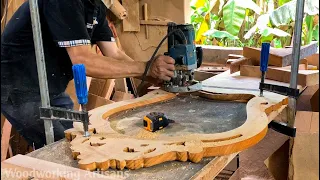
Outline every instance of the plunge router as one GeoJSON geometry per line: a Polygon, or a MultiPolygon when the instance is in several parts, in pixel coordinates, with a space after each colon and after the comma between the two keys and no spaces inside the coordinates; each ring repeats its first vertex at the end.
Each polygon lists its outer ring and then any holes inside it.
{"type": "Polygon", "coordinates": [[[193,26],[190,24],[184,24],[178,25],[174,23],[168,23],[168,52],[164,54],[172,57],[175,61],[175,67],[174,76],[171,80],[164,83],[164,89],[167,91],[176,93],[183,92],[192,92],[201,90],[202,86],[201,87],[201,82],[194,80],[194,70],[200,67],[202,62],[203,53],[201,47],[196,47],[195,42],[195,32],[193,26]]]}

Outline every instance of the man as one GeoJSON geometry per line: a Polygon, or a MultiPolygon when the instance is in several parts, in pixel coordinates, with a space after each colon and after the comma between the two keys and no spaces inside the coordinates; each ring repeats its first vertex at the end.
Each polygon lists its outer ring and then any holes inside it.
{"type": "MultiPolygon", "coordinates": [[[[69,109],[73,108],[73,104],[69,96],[64,92],[69,81],[73,78],[72,73],[72,64],[85,64],[87,75],[92,77],[105,79],[110,78],[137,77],[142,75],[146,67],[146,63],[135,61],[118,49],[113,37],[106,18],[106,13],[107,9],[101,0],[38,0],[46,67],[51,106],[67,108],[69,109]],[[91,50],[91,44],[97,44],[104,56],[94,54],[91,50]]],[[[4,30],[1,39],[1,112],[27,141],[31,145],[40,148],[46,143],[43,121],[39,119],[39,109],[41,102],[36,63],[31,21],[29,7],[29,3],[25,2],[14,14],[4,30]]],[[[158,56],[149,71],[147,76],[166,81],[173,77],[174,61],[172,58],[165,56],[158,56]]],[[[73,127],[71,122],[65,122],[53,121],[54,126],[55,140],[64,139],[64,130],[73,127]]]]}

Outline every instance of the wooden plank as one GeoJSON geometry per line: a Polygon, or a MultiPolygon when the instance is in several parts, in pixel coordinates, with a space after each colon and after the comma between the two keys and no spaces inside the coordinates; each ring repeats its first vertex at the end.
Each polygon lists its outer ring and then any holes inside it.
{"type": "Polygon", "coordinates": [[[115,92],[112,98],[113,101],[117,102],[131,99],[135,99],[134,98],[133,94],[131,94],[119,91],[115,91],[115,92]]]}
{"type": "Polygon", "coordinates": [[[109,104],[114,103],[114,101],[109,100],[99,96],[89,93],[88,95],[88,99],[87,110],[89,111],[98,107],[109,104]]]}
{"type": "MultiPolygon", "coordinates": [[[[282,67],[291,65],[292,57],[292,48],[280,48],[282,49],[274,48],[270,48],[269,65],[277,66],[278,67],[282,67]]],[[[243,56],[247,57],[248,58],[252,58],[255,62],[255,64],[259,64],[260,60],[261,52],[260,54],[261,48],[256,48],[244,47],[243,50],[243,56]]],[[[301,47],[300,55],[300,59],[302,59],[316,53],[317,49],[317,42],[314,42],[310,44],[305,46],[301,47]]]]}
{"type": "Polygon", "coordinates": [[[12,126],[10,122],[6,119],[5,118],[3,126],[1,130],[2,134],[1,132],[1,161],[4,161],[7,157],[9,146],[11,132],[12,126]]]}
{"type": "Polygon", "coordinates": [[[61,180],[59,179],[68,180],[72,180],[69,178],[64,178],[56,174],[48,172],[45,172],[45,174],[41,171],[34,170],[34,168],[30,167],[29,168],[23,167],[17,165],[11,164],[5,162],[1,162],[1,180],[28,180],[32,179],[41,180],[61,180]]]}
{"type": "MultiPolygon", "coordinates": [[[[115,177],[107,176],[100,174],[67,166],[46,161],[22,155],[17,155],[13,157],[6,160],[1,163],[1,173],[4,170],[8,172],[16,171],[15,177],[20,176],[25,174],[34,178],[31,179],[52,179],[57,180],[64,179],[69,180],[73,179],[84,180],[88,179],[101,180],[113,180],[118,178],[122,179],[122,177],[115,177]],[[38,172],[40,173],[35,173],[34,171],[38,172]],[[22,172],[27,171],[24,173],[22,172]]],[[[22,177],[18,179],[23,179],[22,177]]]]}
{"type": "MultiPolygon", "coordinates": [[[[298,84],[302,86],[310,86],[314,85],[319,84],[319,70],[299,70],[298,79],[298,84]]],[[[266,73],[266,79],[276,80],[277,81],[289,83],[291,74],[290,70],[286,69],[272,67],[268,67],[268,71],[266,73]]],[[[242,65],[244,66],[241,66],[240,74],[241,76],[256,77],[261,77],[261,74],[260,67],[258,66],[242,65]]]]}
{"type": "Polygon", "coordinates": [[[235,153],[236,154],[232,154],[224,156],[219,156],[215,158],[215,159],[211,161],[203,168],[200,171],[190,178],[192,180],[203,180],[214,179],[229,163],[235,158],[237,154],[235,153]]]}
{"type": "Polygon", "coordinates": [[[206,45],[201,45],[201,46],[203,50],[203,63],[213,63],[221,65],[225,65],[227,60],[228,60],[228,56],[229,54],[233,54],[242,55],[242,48],[230,47],[222,47],[206,45]]]}
{"type": "Polygon", "coordinates": [[[123,31],[125,32],[129,32],[133,31],[138,32],[140,31],[140,27],[139,10],[139,0],[122,0],[122,4],[123,6],[127,11],[127,18],[123,19],[123,31]]]}
{"type": "Polygon", "coordinates": [[[140,20],[140,24],[143,25],[150,25],[163,26],[167,26],[167,24],[171,21],[162,21],[148,20],[140,20]]]}

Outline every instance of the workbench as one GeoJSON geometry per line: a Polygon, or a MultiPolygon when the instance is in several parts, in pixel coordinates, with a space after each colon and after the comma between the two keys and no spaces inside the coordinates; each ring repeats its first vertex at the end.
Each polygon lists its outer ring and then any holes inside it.
{"type": "MultiPolygon", "coordinates": [[[[130,170],[126,168],[120,171],[125,173],[125,179],[213,179],[236,157],[239,152],[235,152],[227,155],[203,158],[199,163],[193,163],[189,161],[183,162],[175,161],[171,161],[158,164],[151,167],[147,167],[134,170],[130,170]]],[[[259,87],[259,78],[243,77],[237,73],[230,75],[230,72],[226,72],[204,81],[203,80],[204,90],[208,92],[216,92],[218,95],[222,93],[229,95],[233,94],[237,96],[240,94],[246,98],[247,97],[255,96],[259,94],[258,85],[259,87]]],[[[32,152],[26,155],[34,158],[63,165],[70,167],[79,167],[78,161],[73,159],[70,143],[65,139],[64,139],[32,152]]],[[[225,101],[224,103],[220,102],[223,108],[215,108],[212,112],[205,109],[208,104],[199,105],[199,108],[205,110],[202,112],[209,114],[216,127],[217,126],[223,127],[222,124],[228,124],[219,122],[218,118],[227,122],[229,122],[228,118],[223,118],[218,114],[223,114],[223,112],[233,112],[233,117],[231,121],[236,120],[227,128],[220,129],[221,131],[212,130],[212,126],[208,128],[204,126],[201,128],[204,132],[210,130],[208,133],[224,132],[239,127],[244,123],[246,116],[246,112],[240,102],[225,101]],[[231,104],[230,108],[226,107],[228,103],[231,104]],[[220,109],[225,109],[224,111],[220,109]]],[[[266,97],[269,97],[269,102],[278,101],[279,97],[284,97],[269,92],[265,92],[266,97]]],[[[282,112],[283,108],[277,107],[281,109],[274,111],[268,115],[268,121],[273,120],[278,114],[282,112]]],[[[110,169],[100,173],[108,174],[117,170],[110,169]]],[[[187,106],[187,104],[181,104],[181,107],[187,106]]],[[[278,83],[280,82],[270,81],[272,83],[278,83]]],[[[226,113],[224,114],[227,116],[230,114],[226,113]]],[[[176,101],[172,101],[173,105],[176,101]]],[[[199,123],[198,119],[195,123],[199,123]]]]}

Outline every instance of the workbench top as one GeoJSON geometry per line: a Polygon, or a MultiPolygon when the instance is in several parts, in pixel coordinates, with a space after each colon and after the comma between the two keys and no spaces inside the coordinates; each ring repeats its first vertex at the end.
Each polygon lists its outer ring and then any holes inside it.
{"type": "MultiPolygon", "coordinates": [[[[180,162],[176,161],[163,163],[152,167],[147,168],[143,168],[136,170],[127,170],[129,169],[122,170],[122,172],[114,170],[109,170],[103,173],[111,176],[118,173],[120,179],[123,177],[128,180],[133,179],[157,179],[161,180],[170,179],[179,179],[181,180],[190,179],[201,170],[206,167],[208,163],[215,160],[220,160],[216,157],[212,157],[210,158],[205,158],[199,163],[184,162],[180,162]],[[124,174],[124,176],[119,175],[119,174],[124,174]]],[[[71,155],[70,144],[65,139],[61,140],[34,151],[26,155],[28,156],[47,161],[68,166],[74,167],[78,167],[77,160],[74,160],[71,155]]],[[[219,161],[217,169],[221,169],[218,171],[222,171],[229,162],[230,161],[226,161],[222,163],[219,161]]]]}

